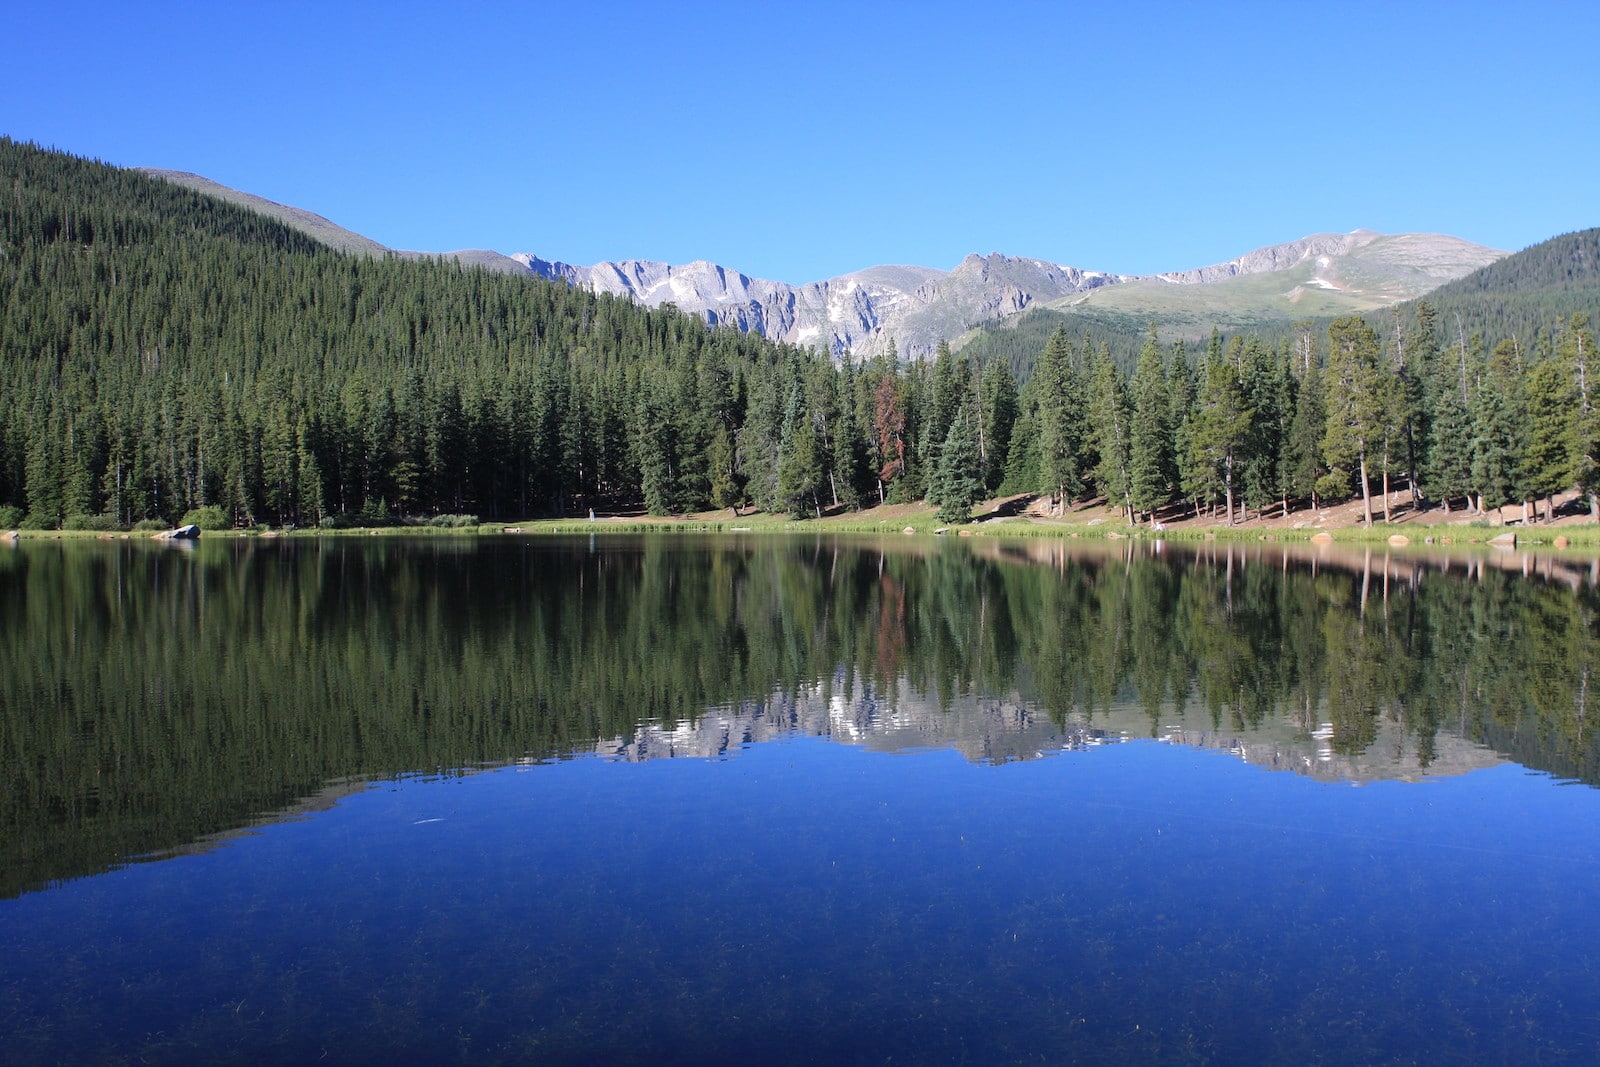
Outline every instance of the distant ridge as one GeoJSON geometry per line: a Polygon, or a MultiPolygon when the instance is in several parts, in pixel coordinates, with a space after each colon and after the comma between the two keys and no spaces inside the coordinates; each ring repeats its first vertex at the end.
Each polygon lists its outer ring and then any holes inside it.
{"type": "Polygon", "coordinates": [[[599,292],[628,297],[649,307],[669,303],[700,314],[714,325],[729,325],[790,343],[869,355],[883,351],[893,338],[901,355],[915,358],[931,354],[940,339],[958,336],[972,325],[1022,311],[1036,302],[1122,280],[1117,276],[1002,255],[969,256],[951,272],[912,266],[879,266],[800,286],[751,277],[704,260],[680,266],[640,260],[605,262],[584,268],[522,253],[514,258],[533,274],[599,292]]]}
{"type": "MultiPolygon", "coordinates": [[[[1454,341],[1479,333],[1496,337],[1516,337],[1532,342],[1542,330],[1547,336],[1559,331],[1559,320],[1577,314],[1592,315],[1600,295],[1600,227],[1557,236],[1504,257],[1424,295],[1437,314],[1443,330],[1454,341]]],[[[1397,309],[1407,313],[1415,303],[1413,299],[1397,309]]]]}
{"type": "Polygon", "coordinates": [[[321,216],[306,210],[278,203],[259,196],[233,189],[199,175],[182,171],[141,167],[131,169],[255,211],[298,229],[317,240],[341,251],[375,255],[386,254],[389,250],[378,242],[342,227],[321,216]]]}
{"type": "Polygon", "coordinates": [[[1600,283],[1600,227],[1555,236],[1499,260],[1440,288],[1440,296],[1472,293],[1509,293],[1591,291],[1600,283]]]}
{"type": "Polygon", "coordinates": [[[1417,298],[1504,257],[1505,253],[1445,235],[1426,234],[1385,235],[1359,229],[1348,234],[1316,234],[1293,242],[1254,251],[1232,261],[1197,270],[1130,280],[1128,284],[1092,293],[1083,298],[1057,301],[1049,306],[1094,327],[1138,336],[1152,320],[1160,324],[1163,335],[1195,340],[1207,336],[1214,327],[1225,332],[1258,331],[1302,320],[1368,313],[1417,298]]]}
{"type": "Polygon", "coordinates": [[[902,357],[927,357],[942,338],[957,344],[974,329],[995,326],[1034,308],[1053,308],[1071,313],[1089,311],[1136,320],[1139,329],[1152,318],[1193,327],[1188,332],[1204,334],[1214,325],[1234,326],[1367,311],[1414,298],[1506,255],[1444,234],[1385,235],[1360,229],[1349,234],[1319,234],[1253,251],[1221,264],[1148,276],[1129,276],[1001,255],[969,256],[950,272],[918,267],[876,267],[801,286],[753,278],[704,261],[681,266],[634,260],[575,266],[522,253],[512,257],[531,273],[600,292],[625,295],[650,307],[669,302],[708,318],[790,343],[828,346],[833,353],[877,354],[893,338],[902,357]]]}
{"type": "Polygon", "coordinates": [[[1255,250],[1219,264],[1146,276],[1125,275],[1000,254],[970,255],[950,271],[918,266],[876,266],[803,285],[757,278],[707,260],[678,265],[646,260],[614,260],[582,267],[524,252],[508,255],[485,248],[438,253],[392,250],[311,212],[243,193],[188,172],[141,168],[142,172],[260,211],[343,251],[410,258],[442,257],[500,272],[527,274],[657,307],[669,302],[706,320],[788,343],[869,357],[887,350],[891,339],[903,358],[929,357],[942,339],[958,346],[975,331],[1008,323],[1024,312],[1048,308],[1133,330],[1154,319],[1179,333],[1200,336],[1214,327],[1236,329],[1313,317],[1366,312],[1413,299],[1501,259],[1506,253],[1442,234],[1385,235],[1361,229],[1345,234],[1322,233],[1255,250]]]}

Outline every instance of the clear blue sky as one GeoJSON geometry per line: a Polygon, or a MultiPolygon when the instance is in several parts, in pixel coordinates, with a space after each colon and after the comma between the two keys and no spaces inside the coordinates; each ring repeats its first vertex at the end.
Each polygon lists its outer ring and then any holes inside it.
{"type": "Polygon", "coordinates": [[[712,260],[755,276],[801,283],[884,262],[951,268],[967,253],[995,251],[1128,274],[1191,268],[1319,231],[1444,232],[1509,251],[1600,222],[1600,3],[1305,4],[969,3],[152,3],[10,0],[3,19],[7,42],[0,133],[122,165],[176,168],[318,213],[392,247],[435,251],[481,247],[588,264],[604,259],[712,260]]]}

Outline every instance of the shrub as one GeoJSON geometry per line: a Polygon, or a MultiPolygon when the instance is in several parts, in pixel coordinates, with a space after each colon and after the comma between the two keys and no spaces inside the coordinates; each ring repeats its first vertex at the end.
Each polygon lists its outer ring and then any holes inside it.
{"type": "Polygon", "coordinates": [[[14,505],[0,505],[0,529],[14,529],[20,526],[24,517],[23,509],[14,505]]]}
{"type": "Polygon", "coordinates": [[[318,521],[318,528],[326,530],[340,530],[392,524],[386,517],[381,519],[370,513],[361,512],[359,513],[340,513],[327,515],[318,521]]]}
{"type": "Polygon", "coordinates": [[[354,525],[372,528],[379,528],[395,526],[400,524],[400,519],[391,513],[386,502],[381,499],[376,506],[368,506],[358,517],[354,525]]]}
{"type": "Polygon", "coordinates": [[[95,514],[91,515],[80,514],[68,516],[62,523],[62,529],[69,531],[97,531],[102,532],[115,531],[121,528],[115,515],[107,514],[95,514]]]}
{"type": "Polygon", "coordinates": [[[164,520],[157,518],[147,518],[140,520],[133,525],[132,529],[136,532],[153,532],[166,530],[170,528],[164,520]]]}
{"type": "Polygon", "coordinates": [[[227,514],[219,505],[206,505],[186,512],[177,525],[182,526],[194,525],[205,531],[228,530],[232,524],[227,514]]]}

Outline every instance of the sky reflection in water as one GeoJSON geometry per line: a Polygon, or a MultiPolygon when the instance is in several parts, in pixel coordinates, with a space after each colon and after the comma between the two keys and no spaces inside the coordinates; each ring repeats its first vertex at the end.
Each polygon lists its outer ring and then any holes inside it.
{"type": "Polygon", "coordinates": [[[1595,894],[1600,858],[1592,838],[1600,795],[1509,765],[1424,784],[1335,785],[1259,769],[1220,754],[1144,741],[1001,766],[974,765],[945,750],[894,757],[797,737],[751,748],[730,759],[621,763],[591,758],[449,778],[382,782],[309,819],[269,825],[216,851],[113,872],[3,904],[8,1027],[23,1057],[141,1051],[169,1061],[229,1056],[379,1062],[393,1055],[464,1060],[728,1062],[752,1055],[782,1061],[1072,1061],[1522,1059],[1536,1051],[1583,1060],[1596,1051],[1595,894]]]}

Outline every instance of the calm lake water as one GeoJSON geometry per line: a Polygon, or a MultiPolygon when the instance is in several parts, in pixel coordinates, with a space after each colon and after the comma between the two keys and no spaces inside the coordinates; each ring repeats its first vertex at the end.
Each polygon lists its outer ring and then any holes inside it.
{"type": "Polygon", "coordinates": [[[0,550],[0,1053],[6,1063],[382,1063],[1593,1062],[1600,1058],[1600,756],[1587,709],[1600,655],[1597,566],[1569,555],[1456,554],[1035,541],[656,537],[647,539],[212,541],[190,550],[144,543],[29,542],[0,550]]]}

